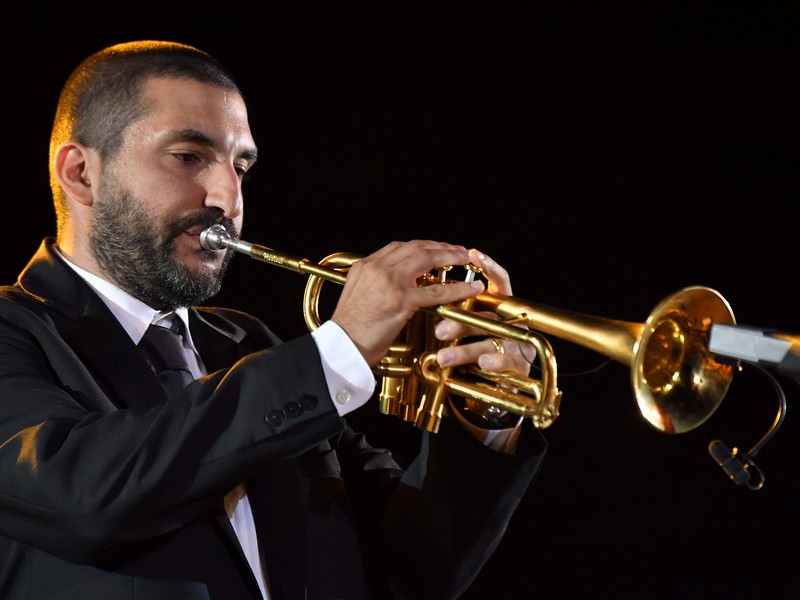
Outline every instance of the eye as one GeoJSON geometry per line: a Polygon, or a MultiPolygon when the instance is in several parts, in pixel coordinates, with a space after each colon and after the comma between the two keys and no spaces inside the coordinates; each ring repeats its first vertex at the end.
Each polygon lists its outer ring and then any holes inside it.
{"type": "Polygon", "coordinates": [[[245,166],[239,165],[235,165],[234,168],[239,177],[239,180],[243,183],[249,181],[252,177],[252,173],[249,166],[245,166]]]}
{"type": "Polygon", "coordinates": [[[186,165],[190,165],[200,161],[200,157],[193,153],[185,152],[179,152],[171,154],[175,158],[181,163],[186,165]]]}

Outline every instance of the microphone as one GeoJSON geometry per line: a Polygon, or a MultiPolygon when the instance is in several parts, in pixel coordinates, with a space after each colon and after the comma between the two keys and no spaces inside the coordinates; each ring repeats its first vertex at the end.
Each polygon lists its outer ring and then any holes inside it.
{"type": "Polygon", "coordinates": [[[712,324],[708,348],[711,353],[726,357],[764,365],[774,369],[779,373],[791,378],[800,384],[800,336],[778,331],[769,331],[751,327],[722,324],[712,324]]]}
{"type": "Polygon", "coordinates": [[[719,440],[712,440],[708,445],[708,450],[711,456],[722,468],[735,485],[740,486],[749,482],[750,478],[750,474],[745,465],[726,444],[719,440]]]}

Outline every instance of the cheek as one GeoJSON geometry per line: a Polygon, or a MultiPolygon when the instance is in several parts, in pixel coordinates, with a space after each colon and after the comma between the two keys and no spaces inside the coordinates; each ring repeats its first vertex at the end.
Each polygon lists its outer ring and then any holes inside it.
{"type": "Polygon", "coordinates": [[[163,178],[157,182],[155,180],[143,181],[139,187],[136,195],[149,210],[160,215],[164,219],[171,220],[188,210],[199,208],[203,203],[203,195],[201,189],[191,182],[178,178],[163,178]]]}
{"type": "Polygon", "coordinates": [[[181,208],[185,206],[195,205],[203,199],[203,187],[198,174],[190,171],[175,168],[169,163],[164,164],[148,162],[144,164],[131,164],[129,171],[129,181],[135,188],[139,197],[165,207],[181,208]]]}

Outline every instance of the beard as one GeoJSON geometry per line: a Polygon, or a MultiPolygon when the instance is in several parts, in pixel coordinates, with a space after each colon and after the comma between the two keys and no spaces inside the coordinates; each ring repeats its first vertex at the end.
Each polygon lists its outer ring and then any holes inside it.
{"type": "Polygon", "coordinates": [[[220,266],[216,268],[213,263],[219,251],[196,250],[203,260],[203,267],[192,273],[175,255],[175,243],[181,233],[194,226],[207,227],[219,223],[234,237],[239,237],[233,221],[221,217],[218,209],[206,208],[178,218],[169,223],[160,223],[148,215],[141,202],[128,191],[115,189],[113,194],[106,194],[106,201],[95,204],[93,221],[89,234],[89,243],[94,259],[109,279],[127,292],[154,308],[168,310],[201,304],[219,292],[226,269],[235,252],[228,249],[220,266]]]}

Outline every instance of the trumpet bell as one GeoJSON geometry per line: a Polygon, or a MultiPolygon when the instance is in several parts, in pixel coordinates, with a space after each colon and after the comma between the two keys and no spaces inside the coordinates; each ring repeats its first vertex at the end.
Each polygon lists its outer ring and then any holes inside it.
{"type": "Polygon", "coordinates": [[[672,434],[684,433],[697,427],[710,417],[724,398],[734,373],[734,367],[717,361],[707,349],[712,323],[734,323],[733,313],[727,301],[715,290],[702,286],[692,286],[680,290],[661,301],[643,324],[593,316],[535,303],[514,297],[483,293],[478,297],[481,309],[490,309],[501,317],[600,353],[629,367],[634,394],[640,413],[649,424],[659,431],[672,434]]]}
{"type": "Polygon", "coordinates": [[[647,422],[660,431],[671,434],[679,434],[692,430],[706,421],[716,410],[725,396],[732,380],[735,369],[733,365],[718,362],[708,350],[708,342],[712,323],[735,323],[731,307],[719,293],[707,287],[696,286],[683,289],[665,299],[657,305],[644,324],[641,334],[634,346],[631,362],[631,383],[640,412],[647,422]]]}

